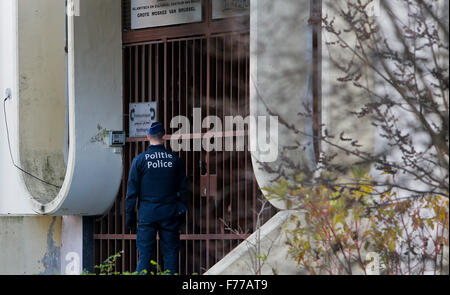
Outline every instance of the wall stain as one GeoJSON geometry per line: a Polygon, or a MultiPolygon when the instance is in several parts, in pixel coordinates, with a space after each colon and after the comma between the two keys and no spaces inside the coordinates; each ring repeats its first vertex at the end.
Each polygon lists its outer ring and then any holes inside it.
{"type": "Polygon", "coordinates": [[[93,143],[103,143],[105,138],[107,138],[109,133],[107,129],[102,127],[99,123],[97,127],[97,129],[100,131],[95,136],[90,139],[90,142],[93,143]]]}
{"type": "MultiPolygon", "coordinates": [[[[38,177],[50,183],[61,187],[64,181],[66,168],[63,164],[63,154],[52,154],[41,152],[26,150],[27,158],[23,159],[22,162],[23,168],[38,177]]],[[[23,174],[24,179],[28,189],[34,198],[45,204],[49,203],[52,200],[58,195],[60,188],[44,184],[29,175],[23,174]]]]}
{"type": "Polygon", "coordinates": [[[56,246],[55,242],[53,238],[55,224],[58,217],[53,217],[50,227],[47,234],[47,245],[46,252],[42,260],[38,262],[43,264],[45,270],[39,274],[41,275],[54,275],[60,273],[60,247],[56,246]]]}

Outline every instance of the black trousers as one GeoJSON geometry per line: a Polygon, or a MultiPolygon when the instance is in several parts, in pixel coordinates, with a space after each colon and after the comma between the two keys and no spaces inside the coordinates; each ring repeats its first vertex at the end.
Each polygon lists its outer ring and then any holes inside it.
{"type": "Polygon", "coordinates": [[[137,248],[139,252],[139,259],[136,271],[141,274],[145,269],[149,274],[152,267],[151,260],[155,261],[156,237],[157,233],[159,233],[160,240],[163,257],[164,269],[170,271],[170,274],[174,274],[179,273],[179,252],[180,246],[179,217],[176,217],[156,222],[150,222],[140,221],[138,225],[137,236],[137,248]]]}

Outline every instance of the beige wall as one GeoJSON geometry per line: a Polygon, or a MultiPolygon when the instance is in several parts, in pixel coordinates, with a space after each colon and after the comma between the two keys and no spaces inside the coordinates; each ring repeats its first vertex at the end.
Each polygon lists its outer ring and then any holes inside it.
{"type": "MultiPolygon", "coordinates": [[[[65,174],[64,151],[66,121],[66,66],[65,39],[65,2],[60,0],[18,0],[18,7],[19,87],[19,129],[20,163],[23,168],[46,181],[60,186],[63,182],[65,174]]],[[[49,201],[58,194],[59,189],[41,183],[29,176],[23,175],[25,182],[31,194],[44,202],[49,201]]]]}
{"type": "Polygon", "coordinates": [[[60,264],[61,230],[61,217],[35,216],[37,217],[0,217],[0,275],[18,275],[25,274],[29,275],[42,274],[59,274],[60,264]]]}

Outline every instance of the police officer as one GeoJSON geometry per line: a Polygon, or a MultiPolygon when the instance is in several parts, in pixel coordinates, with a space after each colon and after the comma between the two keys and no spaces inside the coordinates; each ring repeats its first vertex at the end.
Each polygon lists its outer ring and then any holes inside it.
{"type": "Polygon", "coordinates": [[[128,230],[136,227],[136,214],[135,210],[137,201],[139,200],[137,240],[137,247],[140,255],[136,272],[141,273],[145,270],[148,274],[151,269],[151,260],[155,260],[154,255],[156,243],[156,235],[158,231],[162,248],[164,264],[164,270],[168,270],[172,274],[178,273],[179,248],[180,240],[179,226],[182,215],[186,212],[186,201],[185,197],[186,187],[186,177],[183,163],[177,155],[165,149],[163,137],[165,132],[161,123],[157,122],[150,126],[148,138],[150,145],[147,151],[137,156],[133,161],[128,180],[126,203],[126,223],[128,230]]]}

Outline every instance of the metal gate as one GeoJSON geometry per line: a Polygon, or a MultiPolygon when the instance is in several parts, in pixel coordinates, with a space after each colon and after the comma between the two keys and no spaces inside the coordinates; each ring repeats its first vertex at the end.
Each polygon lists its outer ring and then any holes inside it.
{"type": "MultiPolygon", "coordinates": [[[[200,29],[197,36],[183,36],[182,25],[178,30],[181,36],[171,36],[164,30],[148,31],[135,36],[133,40],[152,39],[141,42],[123,44],[123,71],[124,89],[123,98],[124,120],[124,130],[129,131],[128,121],[129,103],[156,101],[158,106],[158,120],[164,123],[168,134],[166,144],[176,130],[170,128],[171,118],[183,114],[193,123],[193,108],[200,108],[202,119],[209,115],[217,116],[222,119],[228,115],[246,117],[249,113],[249,35],[247,23],[243,28],[225,33],[213,33],[209,24],[207,29],[200,29]]],[[[239,132],[216,132],[216,140],[224,140],[231,137],[234,141],[240,136],[245,137],[245,151],[219,152],[192,151],[178,153],[185,164],[189,182],[188,214],[182,228],[180,258],[180,274],[203,273],[220,260],[255,230],[258,222],[262,224],[275,214],[276,210],[268,204],[261,215],[261,194],[254,178],[250,155],[247,148],[247,130],[239,132]]],[[[145,138],[128,138],[123,155],[124,168],[122,186],[114,205],[107,215],[97,219],[94,226],[94,253],[95,265],[99,265],[110,256],[123,251],[121,258],[116,261],[116,271],[135,271],[138,255],[136,248],[136,233],[126,230],[124,204],[129,168],[134,157],[145,151],[148,146],[145,138]]],[[[196,133],[192,132],[185,136],[191,143],[202,138],[206,129],[196,133]]],[[[158,263],[162,264],[160,247],[158,242],[157,253],[158,263]]],[[[207,12],[209,6],[206,0],[207,12]]]]}

